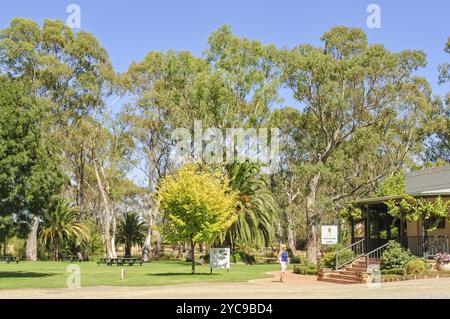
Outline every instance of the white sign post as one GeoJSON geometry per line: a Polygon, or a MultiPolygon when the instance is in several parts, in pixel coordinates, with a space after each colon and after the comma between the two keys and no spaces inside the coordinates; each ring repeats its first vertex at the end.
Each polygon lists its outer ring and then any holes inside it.
{"type": "Polygon", "coordinates": [[[229,272],[230,264],[230,248],[210,248],[210,267],[211,273],[212,275],[213,268],[226,268],[228,273],[229,272]]]}
{"type": "Polygon", "coordinates": [[[322,245],[328,245],[337,244],[338,242],[338,227],[335,225],[325,225],[321,227],[321,239],[322,245]]]}

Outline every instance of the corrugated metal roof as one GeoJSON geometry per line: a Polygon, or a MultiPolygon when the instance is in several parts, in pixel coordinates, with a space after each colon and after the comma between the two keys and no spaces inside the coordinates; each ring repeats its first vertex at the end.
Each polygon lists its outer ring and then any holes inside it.
{"type": "Polygon", "coordinates": [[[406,194],[414,194],[428,192],[448,192],[448,189],[450,189],[450,165],[445,165],[445,166],[423,169],[418,171],[408,172],[406,175],[406,194]]]}

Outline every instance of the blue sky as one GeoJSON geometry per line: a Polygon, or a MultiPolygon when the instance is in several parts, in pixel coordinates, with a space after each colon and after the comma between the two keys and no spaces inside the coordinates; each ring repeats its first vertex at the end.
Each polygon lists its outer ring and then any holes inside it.
{"type": "Polygon", "coordinates": [[[44,18],[67,20],[66,8],[70,3],[80,4],[82,29],[93,33],[107,49],[117,71],[124,71],[132,61],[137,61],[143,58],[149,50],[189,50],[200,56],[205,49],[208,35],[222,24],[229,24],[235,34],[284,47],[290,47],[304,43],[320,44],[319,37],[334,25],[343,25],[361,27],[366,31],[370,42],[382,43],[391,50],[396,51],[404,49],[423,49],[428,56],[428,67],[420,73],[428,78],[437,94],[443,94],[448,91],[448,87],[437,84],[437,67],[441,62],[450,61],[450,57],[444,53],[443,48],[447,38],[450,34],[450,0],[418,1],[343,0],[339,1],[311,0],[268,1],[260,0],[239,1],[235,0],[220,1],[194,0],[187,1],[163,0],[156,1],[132,0],[123,1],[113,0],[43,0],[35,1],[16,0],[2,3],[0,11],[0,28],[5,28],[13,17],[26,17],[41,23],[44,18]],[[381,6],[381,29],[369,29],[366,25],[367,14],[366,9],[371,2],[381,6]]]}

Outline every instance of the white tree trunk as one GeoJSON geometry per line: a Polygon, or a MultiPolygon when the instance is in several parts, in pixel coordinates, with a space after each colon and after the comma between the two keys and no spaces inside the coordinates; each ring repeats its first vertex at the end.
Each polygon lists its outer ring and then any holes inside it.
{"type": "MultiPolygon", "coordinates": [[[[104,186],[100,176],[98,166],[95,159],[93,159],[93,165],[98,187],[101,195],[103,204],[105,211],[104,227],[105,237],[105,241],[107,253],[107,258],[117,258],[117,255],[115,247],[115,215],[112,208],[110,204],[109,197],[105,188],[109,187],[107,184],[104,186]],[[111,235],[111,226],[113,227],[111,235]]],[[[107,182],[105,179],[105,184],[107,182]]]]}
{"type": "Polygon", "coordinates": [[[155,230],[157,239],[156,239],[154,255],[155,259],[159,259],[160,257],[161,252],[162,248],[161,244],[162,242],[162,235],[157,230],[156,232],[155,230]]]}
{"type": "Polygon", "coordinates": [[[319,217],[315,210],[317,195],[317,191],[318,185],[320,181],[320,174],[316,174],[308,183],[309,189],[308,194],[306,198],[306,208],[307,230],[307,256],[308,260],[312,263],[317,264],[318,252],[318,229],[319,217]]]}
{"type": "Polygon", "coordinates": [[[110,241],[111,239],[111,253],[112,257],[110,258],[117,258],[116,243],[115,241],[116,237],[117,221],[116,217],[115,210],[112,210],[112,214],[111,219],[112,219],[111,228],[112,226],[111,233],[112,233],[111,236],[110,241]]]}
{"type": "Polygon", "coordinates": [[[150,203],[150,208],[148,211],[148,228],[144,246],[143,253],[143,261],[149,261],[151,258],[151,247],[152,243],[151,242],[153,235],[154,222],[158,211],[158,208],[159,202],[154,202],[151,198],[150,203]]]}
{"type": "Polygon", "coordinates": [[[153,234],[153,222],[152,209],[148,209],[148,226],[147,233],[144,245],[142,259],[146,262],[150,261],[151,257],[150,258],[151,252],[151,242],[153,234]]]}
{"type": "Polygon", "coordinates": [[[38,216],[34,216],[32,220],[30,231],[27,238],[26,249],[26,254],[27,260],[32,261],[37,261],[37,237],[39,222],[39,218],[38,216]]]}
{"type": "Polygon", "coordinates": [[[293,254],[293,255],[297,255],[296,244],[296,237],[294,219],[292,212],[290,207],[288,207],[287,212],[287,235],[289,248],[290,248],[293,254]]]}

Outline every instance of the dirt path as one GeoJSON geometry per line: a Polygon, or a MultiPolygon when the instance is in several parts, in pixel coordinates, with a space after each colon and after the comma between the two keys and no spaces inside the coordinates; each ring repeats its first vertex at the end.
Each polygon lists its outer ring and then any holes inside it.
{"type": "Polygon", "coordinates": [[[88,287],[77,289],[24,289],[0,290],[0,298],[42,298],[46,299],[57,298],[83,299],[100,298],[196,298],[200,299],[211,298],[227,299],[236,298],[274,298],[370,298],[445,298],[450,299],[450,278],[441,278],[389,283],[384,283],[378,288],[369,287],[364,284],[347,285],[319,282],[313,276],[302,276],[288,273],[286,283],[279,282],[279,272],[274,272],[274,277],[255,280],[243,283],[208,283],[165,286],[157,287],[153,286],[145,287],[88,287]]]}

